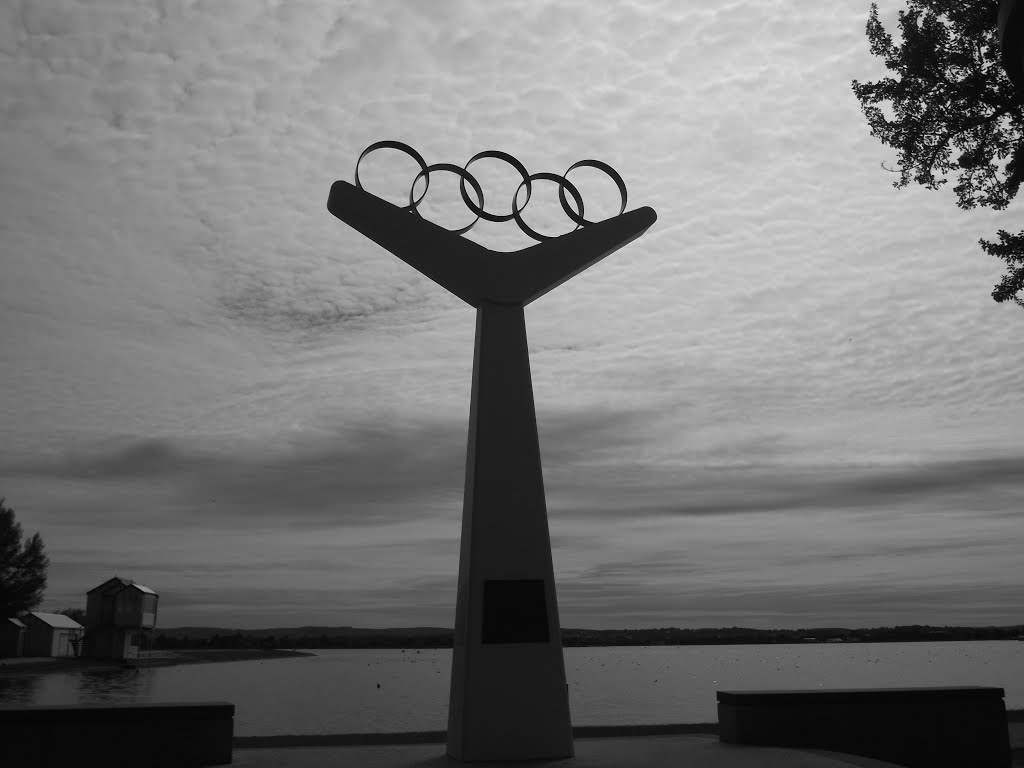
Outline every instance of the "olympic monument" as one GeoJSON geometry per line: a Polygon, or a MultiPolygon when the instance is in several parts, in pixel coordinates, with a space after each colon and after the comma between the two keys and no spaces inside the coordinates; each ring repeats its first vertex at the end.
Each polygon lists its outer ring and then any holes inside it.
{"type": "Polygon", "coordinates": [[[337,180],[330,189],[328,211],[477,309],[447,739],[447,754],[461,761],[572,758],[574,752],[525,324],[525,306],[643,234],[658,218],[650,206],[625,212],[627,193],[622,177],[604,162],[582,159],[562,173],[529,173],[515,157],[495,149],[476,154],[463,166],[446,163],[427,165],[417,151],[402,142],[379,141],[364,149],[356,164],[354,184],[337,180]],[[363,190],[359,175],[360,164],[369,153],[382,149],[398,150],[411,156],[421,168],[410,189],[409,205],[400,208],[363,190]],[[458,174],[463,202],[476,217],[467,227],[450,231],[421,217],[417,209],[429,186],[430,174],[440,171],[458,174]],[[617,184],[621,198],[620,214],[598,223],[584,219],[584,199],[566,176],[581,166],[603,171],[617,184]],[[522,215],[537,181],[558,183],[561,208],[577,228],[559,237],[548,237],[528,227],[522,215]],[[523,178],[514,195],[510,212],[498,214],[485,210],[483,189],[468,169],[472,163],[487,158],[504,161],[523,178]],[[538,244],[515,252],[494,252],[460,236],[481,220],[515,223],[538,244]],[[414,196],[421,178],[424,191],[414,196]]]}

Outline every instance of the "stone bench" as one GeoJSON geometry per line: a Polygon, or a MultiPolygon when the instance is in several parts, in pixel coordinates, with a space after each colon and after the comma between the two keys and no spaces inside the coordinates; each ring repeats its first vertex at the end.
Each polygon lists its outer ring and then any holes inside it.
{"type": "Polygon", "coordinates": [[[60,768],[79,765],[102,765],[106,768],[170,767],[181,768],[229,764],[232,760],[234,704],[221,702],[127,705],[33,706],[0,706],[0,750],[4,765],[60,768]]]}
{"type": "Polygon", "coordinates": [[[765,691],[717,691],[720,741],[748,745],[817,748],[873,758],[912,768],[997,768],[1010,768],[1011,757],[1003,688],[992,687],[765,691]]]}

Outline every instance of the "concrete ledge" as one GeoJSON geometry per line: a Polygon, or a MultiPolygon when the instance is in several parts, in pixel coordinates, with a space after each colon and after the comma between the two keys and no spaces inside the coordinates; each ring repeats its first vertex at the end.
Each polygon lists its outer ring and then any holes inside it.
{"type": "Polygon", "coordinates": [[[233,738],[233,746],[237,749],[270,749],[306,747],[408,745],[415,744],[445,744],[447,737],[446,731],[426,731],[418,732],[367,733],[331,734],[286,734],[262,736],[246,736],[233,738]]]}
{"type": "Polygon", "coordinates": [[[912,768],[964,768],[1007,768],[1012,764],[1003,689],[992,687],[961,687],[957,688],[920,688],[786,691],[717,691],[721,741],[734,744],[825,749],[883,760],[912,768]]]}
{"type": "MultiPolygon", "coordinates": [[[[241,749],[346,746],[375,746],[446,743],[447,731],[426,731],[421,732],[367,733],[345,734],[303,734],[235,737],[233,741],[234,748],[241,749]]],[[[699,734],[718,734],[717,723],[694,723],[690,724],[659,724],[596,726],[573,726],[573,739],[699,734]]]]}
{"type": "Polygon", "coordinates": [[[133,705],[27,706],[0,707],[0,732],[5,735],[0,746],[5,764],[48,767],[83,765],[102,765],[109,768],[134,768],[138,766],[185,767],[231,764],[234,704],[221,702],[133,705]]]}

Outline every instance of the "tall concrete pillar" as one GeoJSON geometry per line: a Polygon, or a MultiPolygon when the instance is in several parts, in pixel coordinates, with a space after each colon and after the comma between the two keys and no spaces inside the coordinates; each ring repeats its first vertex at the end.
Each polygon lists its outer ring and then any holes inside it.
{"type": "Polygon", "coordinates": [[[573,756],[573,744],[523,307],[642,234],[657,220],[653,208],[640,208],[515,253],[493,252],[345,182],[333,184],[328,202],[329,211],[477,309],[477,317],[447,742],[448,755],[463,761],[553,759],[573,756]]]}
{"type": "Polygon", "coordinates": [[[463,760],[554,758],[573,756],[573,745],[550,543],[523,307],[482,302],[478,307],[474,359],[448,729],[448,754],[463,760]]]}

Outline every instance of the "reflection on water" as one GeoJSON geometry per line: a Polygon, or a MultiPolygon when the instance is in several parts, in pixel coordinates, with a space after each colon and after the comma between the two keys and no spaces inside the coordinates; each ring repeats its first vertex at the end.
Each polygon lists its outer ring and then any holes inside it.
{"type": "Polygon", "coordinates": [[[78,703],[88,704],[144,703],[152,701],[153,669],[103,668],[41,673],[30,672],[0,675],[0,703],[47,705],[78,703]]]}
{"type": "Polygon", "coordinates": [[[153,682],[153,669],[123,668],[86,671],[81,672],[75,682],[77,689],[72,695],[76,697],[78,701],[92,703],[142,703],[150,701],[153,682]]]}
{"type": "Polygon", "coordinates": [[[36,696],[35,691],[40,678],[32,675],[2,675],[0,679],[0,703],[9,704],[30,704],[35,702],[36,696]]]}

